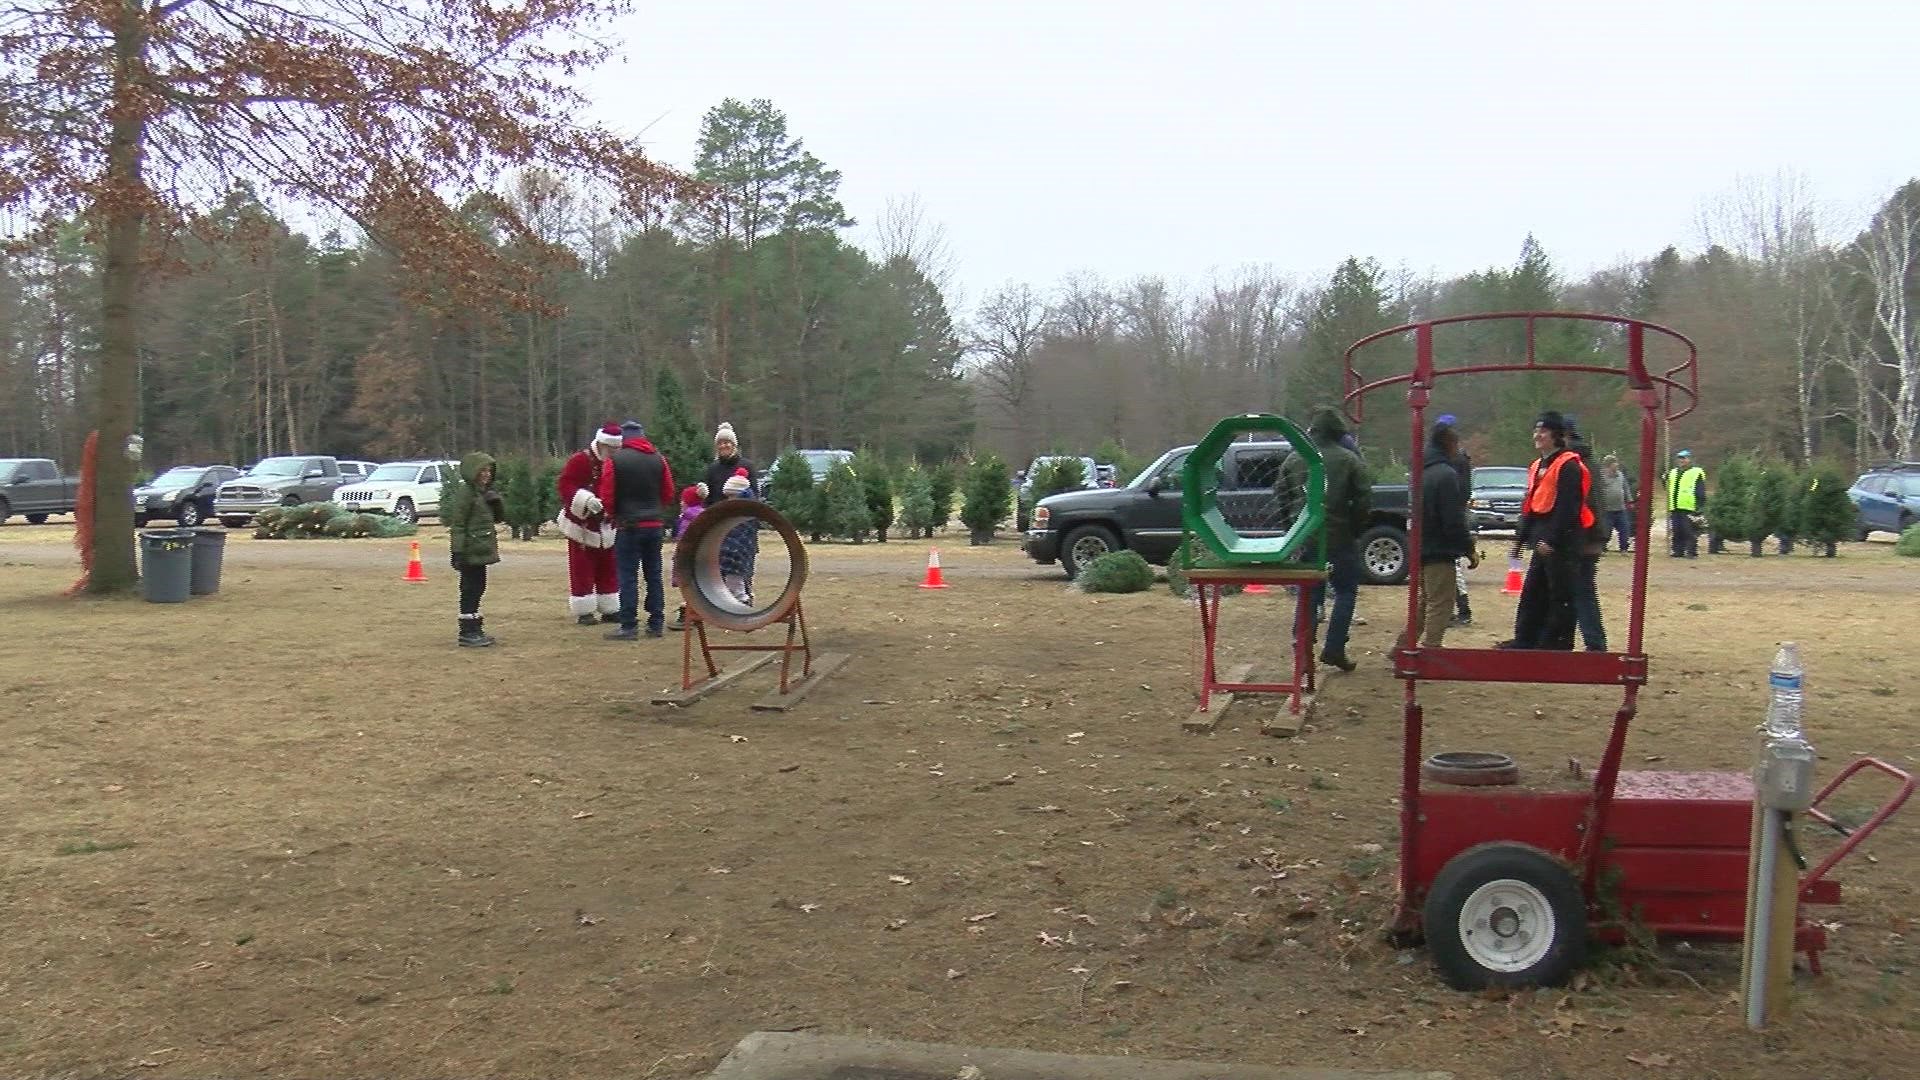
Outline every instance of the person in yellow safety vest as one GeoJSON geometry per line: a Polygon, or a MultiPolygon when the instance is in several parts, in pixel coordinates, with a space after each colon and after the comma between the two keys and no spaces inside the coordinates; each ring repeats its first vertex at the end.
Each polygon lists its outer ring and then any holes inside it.
{"type": "Polygon", "coordinates": [[[1706,478],[1704,469],[1694,464],[1690,450],[1682,448],[1675,455],[1675,465],[1665,475],[1671,551],[1671,558],[1698,558],[1698,527],[1694,516],[1705,510],[1706,494],[1706,478]]]}
{"type": "Polygon", "coordinates": [[[1532,551],[1516,613],[1513,638],[1499,647],[1517,649],[1570,649],[1574,637],[1576,576],[1582,544],[1596,520],[1587,497],[1592,480],[1590,471],[1567,444],[1570,426],[1560,412],[1542,412],[1533,429],[1533,443],[1540,456],[1530,467],[1520,526],[1510,557],[1517,559],[1523,547],[1532,551]]]}

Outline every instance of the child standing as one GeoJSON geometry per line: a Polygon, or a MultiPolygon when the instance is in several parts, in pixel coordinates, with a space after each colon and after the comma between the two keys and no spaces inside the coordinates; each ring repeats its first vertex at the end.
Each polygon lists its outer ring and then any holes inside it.
{"type": "MultiPolygon", "coordinates": [[[[671,579],[671,586],[676,589],[682,588],[678,554],[678,540],[686,535],[688,529],[704,508],[706,486],[705,482],[683,488],[680,496],[682,508],[674,527],[676,546],[671,579]]],[[[668,627],[674,630],[684,630],[686,621],[686,606],[683,602],[678,608],[675,619],[668,627]]]]}
{"type": "MultiPolygon", "coordinates": [[[[736,524],[722,541],[719,559],[723,580],[734,597],[742,603],[752,605],[752,579],[758,544],[758,519],[748,519],[736,524]]],[[[748,470],[740,466],[722,485],[722,498],[754,498],[748,470]]]]}
{"type": "Polygon", "coordinates": [[[495,525],[505,516],[501,495],[493,489],[495,462],[490,455],[477,452],[466,455],[460,463],[461,484],[453,486],[441,505],[441,517],[448,530],[452,569],[458,573],[459,605],[457,644],[461,647],[489,647],[496,641],[485,633],[480,604],[487,582],[487,567],[500,561],[495,525]]]}

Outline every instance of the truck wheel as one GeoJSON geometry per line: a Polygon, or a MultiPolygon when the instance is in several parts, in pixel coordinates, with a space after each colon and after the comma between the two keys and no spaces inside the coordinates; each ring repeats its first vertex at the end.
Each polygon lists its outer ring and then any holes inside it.
{"type": "Polygon", "coordinates": [[[4,524],[10,514],[10,503],[5,499],[0,497],[0,524],[4,524]]]}
{"type": "Polygon", "coordinates": [[[249,523],[250,518],[242,516],[229,516],[220,518],[223,527],[230,529],[240,529],[246,527],[249,523]]]}
{"type": "Polygon", "coordinates": [[[419,520],[413,501],[409,498],[402,498],[397,501],[392,515],[398,520],[407,524],[415,524],[419,520]]]}
{"type": "Polygon", "coordinates": [[[1066,534],[1062,542],[1060,561],[1069,579],[1075,578],[1091,562],[1101,556],[1122,549],[1121,543],[1111,530],[1099,525],[1084,525],[1075,528],[1066,534]]]}
{"type": "Polygon", "coordinates": [[[1361,534],[1357,543],[1363,578],[1366,583],[1377,585],[1393,585],[1405,583],[1409,572],[1409,540],[1404,531],[1393,525],[1378,525],[1361,534]]]}
{"type": "Polygon", "coordinates": [[[204,519],[203,511],[197,502],[190,500],[181,504],[176,514],[176,523],[183,528],[191,528],[199,526],[204,519]]]}
{"type": "Polygon", "coordinates": [[[302,500],[298,495],[290,494],[283,497],[280,505],[284,507],[292,507],[302,505],[302,500]]]}
{"type": "Polygon", "coordinates": [[[136,529],[141,529],[146,527],[150,519],[145,513],[136,513],[133,518],[133,524],[136,529]]]}
{"type": "Polygon", "coordinates": [[[46,513],[31,513],[24,516],[29,524],[38,525],[46,523],[50,515],[46,513]]]}
{"type": "Polygon", "coordinates": [[[1434,880],[1423,909],[1424,933],[1440,975],[1452,988],[1469,991],[1493,987],[1555,986],[1564,983],[1584,957],[1588,933],[1585,902],[1578,882],[1563,865],[1539,850],[1513,843],[1489,843],[1469,849],[1448,861],[1434,880]]]}

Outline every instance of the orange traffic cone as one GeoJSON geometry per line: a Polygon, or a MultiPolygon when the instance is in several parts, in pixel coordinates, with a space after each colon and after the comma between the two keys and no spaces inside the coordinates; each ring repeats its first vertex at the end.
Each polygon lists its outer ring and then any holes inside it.
{"type": "Polygon", "coordinates": [[[423,583],[427,581],[420,556],[419,542],[415,540],[410,542],[410,561],[404,576],[403,580],[409,582],[418,582],[423,583]]]}
{"type": "Polygon", "coordinates": [[[1269,595],[1272,591],[1263,584],[1255,582],[1256,583],[1250,583],[1244,587],[1243,592],[1246,595],[1269,595]]]}
{"type": "Polygon", "coordinates": [[[943,589],[947,587],[943,580],[942,570],[937,548],[930,548],[929,557],[925,578],[918,586],[923,589],[943,589]]]}
{"type": "Polygon", "coordinates": [[[1520,595],[1523,590],[1523,573],[1521,561],[1514,559],[1510,559],[1502,591],[1502,595],[1520,595]]]}

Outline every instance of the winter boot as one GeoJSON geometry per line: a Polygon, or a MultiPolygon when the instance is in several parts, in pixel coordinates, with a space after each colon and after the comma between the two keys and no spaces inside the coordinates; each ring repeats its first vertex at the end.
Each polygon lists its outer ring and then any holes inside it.
{"type": "Polygon", "coordinates": [[[600,621],[598,617],[591,613],[579,615],[576,621],[579,626],[593,626],[598,625],[600,621]]]}
{"type": "Polygon", "coordinates": [[[478,615],[468,616],[462,614],[459,618],[459,635],[456,643],[461,647],[487,647],[495,644],[494,639],[484,634],[482,617],[478,615]]]}
{"type": "Polygon", "coordinates": [[[679,606],[673,621],[668,624],[667,628],[676,631],[684,631],[686,628],[686,608],[684,604],[679,606]]]}
{"type": "Polygon", "coordinates": [[[1334,667],[1345,673],[1351,673],[1357,669],[1357,664],[1343,653],[1337,654],[1327,651],[1322,651],[1319,658],[1322,664],[1334,667]]]}
{"type": "Polygon", "coordinates": [[[1456,599],[1456,613],[1452,626],[1471,626],[1472,620],[1469,597],[1465,595],[1458,595],[1456,599]]]}

